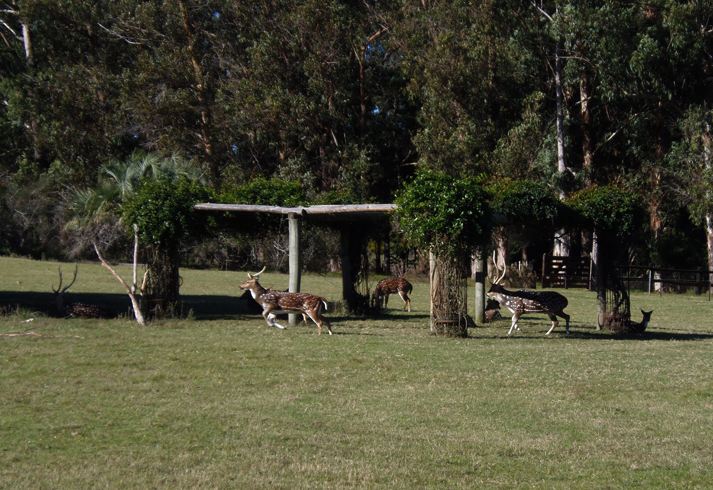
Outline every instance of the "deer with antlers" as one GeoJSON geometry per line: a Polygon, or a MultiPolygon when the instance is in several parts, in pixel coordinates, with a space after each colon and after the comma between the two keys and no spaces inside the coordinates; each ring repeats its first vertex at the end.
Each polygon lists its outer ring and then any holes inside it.
{"type": "Polygon", "coordinates": [[[502,275],[494,281],[487,295],[495,299],[513,313],[512,322],[508,335],[510,335],[515,329],[520,330],[517,323],[521,315],[528,313],[546,313],[552,322],[552,325],[546,335],[549,335],[559,324],[557,317],[558,316],[566,320],[566,333],[569,334],[569,326],[570,316],[562,311],[568,304],[568,300],[561,294],[554,292],[542,292],[525,290],[509,291],[499,284],[505,276],[506,268],[505,268],[502,275]]]}
{"type": "Polygon", "coordinates": [[[408,311],[411,312],[411,303],[408,294],[412,292],[412,286],[405,278],[393,277],[384,279],[378,282],[374,294],[377,302],[379,305],[381,301],[381,297],[384,297],[384,308],[388,307],[387,306],[389,294],[394,294],[398,293],[401,298],[404,302],[403,310],[405,311],[408,306],[408,311]]]}
{"type": "Polygon", "coordinates": [[[253,274],[248,273],[248,280],[239,286],[242,290],[249,290],[257,303],[261,305],[263,309],[262,314],[269,326],[274,326],[281,329],[285,329],[285,327],[277,323],[275,313],[280,312],[294,313],[299,312],[310,317],[318,327],[318,334],[321,334],[322,327],[325,323],[331,336],[332,334],[330,323],[322,316],[322,312],[327,310],[327,302],[325,298],[306,293],[295,293],[278,291],[263,288],[258,281],[260,275],[266,270],[265,266],[260,272],[253,274]]]}
{"type": "Polygon", "coordinates": [[[75,264],[74,276],[72,282],[62,289],[62,276],[61,265],[59,268],[59,284],[56,290],[52,287],[55,297],[55,302],[60,313],[64,317],[100,318],[111,318],[115,316],[113,311],[103,305],[93,305],[81,303],[70,303],[67,299],[67,290],[73,285],[77,278],[78,266],[75,264]]]}

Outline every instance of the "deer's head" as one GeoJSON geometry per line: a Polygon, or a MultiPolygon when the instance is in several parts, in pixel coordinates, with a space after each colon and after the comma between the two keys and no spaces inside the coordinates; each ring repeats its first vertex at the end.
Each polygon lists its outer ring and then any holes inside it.
{"type": "Polygon", "coordinates": [[[488,292],[489,293],[506,293],[505,289],[501,284],[506,274],[507,270],[507,266],[504,266],[503,270],[501,275],[494,280],[488,292]]]}
{"type": "Polygon", "coordinates": [[[253,274],[247,272],[248,280],[239,286],[241,289],[248,290],[258,285],[258,280],[260,275],[266,270],[266,265],[260,272],[253,274]]]}

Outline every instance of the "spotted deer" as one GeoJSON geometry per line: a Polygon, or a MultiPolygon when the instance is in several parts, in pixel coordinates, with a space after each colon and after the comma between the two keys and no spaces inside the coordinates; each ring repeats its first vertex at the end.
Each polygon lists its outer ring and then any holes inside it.
{"type": "Polygon", "coordinates": [[[546,335],[548,335],[556,328],[559,323],[556,317],[558,316],[566,320],[566,333],[569,334],[569,324],[570,316],[562,311],[568,304],[568,300],[561,294],[554,292],[541,292],[525,290],[509,291],[499,284],[505,276],[506,268],[500,277],[492,285],[487,295],[495,299],[513,313],[512,322],[508,335],[510,335],[515,329],[520,330],[517,323],[521,315],[528,313],[546,313],[552,322],[552,325],[546,335]]]}
{"type": "Polygon", "coordinates": [[[258,281],[260,275],[265,271],[265,266],[260,272],[253,274],[248,273],[248,280],[239,286],[242,290],[249,290],[257,303],[263,307],[262,315],[269,326],[274,326],[281,329],[285,329],[285,327],[277,323],[275,313],[280,312],[294,313],[299,312],[310,317],[318,327],[318,334],[321,334],[322,327],[325,323],[331,336],[332,334],[330,323],[322,316],[322,312],[327,310],[327,302],[325,298],[306,293],[292,293],[263,288],[258,281]]]}
{"type": "Polygon", "coordinates": [[[111,318],[115,316],[113,311],[104,305],[93,305],[81,303],[70,303],[67,299],[67,290],[73,285],[77,278],[78,268],[75,264],[74,276],[71,283],[62,289],[62,276],[61,265],[59,269],[59,284],[56,290],[52,287],[55,297],[55,303],[60,313],[64,317],[100,318],[111,318]]]}
{"type": "Polygon", "coordinates": [[[498,301],[488,298],[484,313],[484,322],[487,323],[503,319],[499,311],[500,309],[500,305],[498,301]]]}
{"type": "Polygon", "coordinates": [[[411,312],[411,302],[408,294],[412,292],[412,285],[405,279],[397,277],[393,277],[384,279],[378,282],[375,291],[375,296],[377,304],[380,304],[382,295],[384,298],[384,308],[388,307],[387,306],[389,294],[394,294],[398,293],[401,298],[404,302],[404,312],[408,307],[408,311],[411,312]]]}
{"type": "Polygon", "coordinates": [[[640,310],[643,316],[642,321],[638,323],[636,322],[629,321],[629,330],[634,333],[643,333],[646,329],[651,318],[653,310],[646,312],[641,309],[640,310]]]}

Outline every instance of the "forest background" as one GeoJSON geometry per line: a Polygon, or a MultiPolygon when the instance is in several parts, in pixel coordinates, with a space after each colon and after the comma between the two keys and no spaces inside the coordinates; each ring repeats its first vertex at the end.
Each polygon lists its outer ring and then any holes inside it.
{"type": "MultiPolygon", "coordinates": [[[[170,175],[179,201],[195,199],[287,205],[391,202],[419,168],[491,182],[534,181],[562,199],[595,186],[612,186],[639,196],[648,211],[647,233],[632,260],[664,266],[713,268],[713,185],[711,124],[713,120],[713,4],[712,0],[626,2],[581,0],[568,2],[497,0],[461,1],[404,0],[384,1],[136,1],[1,0],[0,15],[0,253],[64,259],[93,255],[92,241],[121,258],[131,255],[131,236],[125,221],[147,179],[170,175]]],[[[216,229],[184,239],[193,262],[212,266],[250,259],[256,248],[234,233],[216,229]]],[[[530,236],[528,246],[546,250],[552,247],[552,236],[542,236],[539,248],[530,236]]],[[[586,253],[586,239],[574,238],[572,247],[586,253]]],[[[319,259],[313,234],[306,252],[319,259]]],[[[326,233],[320,238],[338,247],[338,239],[326,233]]]]}

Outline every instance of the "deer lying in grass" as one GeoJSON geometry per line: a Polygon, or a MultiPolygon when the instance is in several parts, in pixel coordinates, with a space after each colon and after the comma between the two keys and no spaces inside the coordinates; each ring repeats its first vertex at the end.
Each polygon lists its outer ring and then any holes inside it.
{"type": "Polygon", "coordinates": [[[503,319],[499,311],[500,309],[500,305],[498,301],[488,298],[484,313],[484,322],[487,323],[503,319]]]}
{"type": "Polygon", "coordinates": [[[408,306],[408,312],[411,312],[411,303],[408,294],[412,292],[412,285],[406,280],[402,278],[395,277],[384,279],[378,282],[375,291],[375,296],[377,304],[380,304],[382,295],[384,298],[384,308],[388,307],[387,306],[389,294],[394,294],[398,293],[401,298],[404,302],[403,310],[405,311],[408,306]]]}
{"type": "Polygon", "coordinates": [[[269,326],[274,326],[281,329],[285,329],[285,327],[277,323],[275,312],[301,313],[310,317],[318,325],[318,334],[321,334],[322,327],[325,323],[331,336],[332,334],[330,323],[320,314],[327,309],[327,302],[325,298],[306,293],[294,293],[278,291],[263,288],[258,281],[259,276],[265,271],[265,266],[260,272],[253,274],[248,273],[248,280],[239,286],[243,290],[249,290],[257,303],[261,305],[263,309],[262,314],[269,326]]]}
{"type": "Polygon", "coordinates": [[[629,321],[629,331],[639,334],[644,332],[648,326],[649,321],[650,321],[653,310],[646,312],[641,309],[640,310],[643,316],[642,321],[638,323],[636,322],[629,321]]]}
{"type": "Polygon", "coordinates": [[[68,303],[66,291],[73,285],[77,278],[78,266],[75,265],[74,277],[71,283],[62,289],[62,276],[61,265],[59,269],[59,284],[56,290],[52,287],[55,297],[55,302],[60,313],[64,317],[100,318],[111,318],[115,316],[114,312],[107,307],[102,305],[92,305],[80,303],[68,303]]]}
{"type": "Polygon", "coordinates": [[[524,290],[514,291],[509,291],[499,284],[505,276],[505,269],[502,275],[493,284],[487,294],[490,297],[494,298],[502,305],[509,309],[513,314],[511,327],[508,333],[510,336],[514,329],[520,330],[517,324],[519,317],[526,313],[546,313],[552,322],[552,326],[546,335],[549,335],[559,323],[556,317],[558,316],[566,320],[566,333],[569,334],[569,324],[570,316],[563,312],[568,303],[567,299],[561,294],[554,292],[541,292],[524,290]]]}

